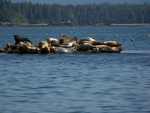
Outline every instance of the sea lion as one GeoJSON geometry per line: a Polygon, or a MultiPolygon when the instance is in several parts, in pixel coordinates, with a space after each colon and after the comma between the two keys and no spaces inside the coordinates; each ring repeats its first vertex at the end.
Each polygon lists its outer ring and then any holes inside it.
{"type": "Polygon", "coordinates": [[[103,42],[104,45],[107,45],[113,47],[118,47],[122,45],[120,42],[114,41],[106,41],[108,42],[103,42]]]}
{"type": "Polygon", "coordinates": [[[41,55],[42,54],[46,54],[50,53],[50,48],[48,47],[42,47],[40,50],[41,55]]]}
{"type": "Polygon", "coordinates": [[[84,44],[80,44],[77,48],[78,51],[84,51],[93,50],[93,45],[89,43],[82,43],[84,44]]]}
{"type": "Polygon", "coordinates": [[[94,40],[96,41],[91,41],[91,44],[94,45],[102,45],[104,43],[100,41],[98,41],[94,40]]]}
{"type": "Polygon", "coordinates": [[[50,44],[46,41],[42,41],[39,43],[40,53],[42,54],[46,54],[50,53],[51,44],[50,44]]]}
{"type": "Polygon", "coordinates": [[[120,53],[123,49],[120,47],[114,47],[106,46],[102,46],[104,47],[99,47],[99,51],[102,53],[120,53]]]}
{"type": "Polygon", "coordinates": [[[23,41],[30,42],[32,44],[33,44],[28,38],[24,38],[19,36],[20,35],[14,35],[15,43],[15,44],[19,44],[21,42],[25,42],[23,41]]]}
{"type": "Polygon", "coordinates": [[[31,46],[33,45],[29,42],[25,41],[21,42],[20,42],[16,45],[23,45],[27,46],[31,46]]]}
{"type": "Polygon", "coordinates": [[[5,51],[8,53],[16,53],[16,50],[18,54],[18,49],[17,45],[13,45],[9,43],[8,42],[5,48],[5,51]]]}
{"type": "Polygon", "coordinates": [[[39,42],[39,46],[40,48],[44,47],[48,47],[49,46],[48,42],[44,41],[40,41],[42,42],[39,42]]]}
{"type": "Polygon", "coordinates": [[[96,40],[90,37],[87,37],[79,40],[79,44],[81,44],[85,42],[87,42],[96,41],[96,40]]]}
{"type": "Polygon", "coordinates": [[[63,34],[61,38],[60,40],[59,38],[59,43],[62,44],[68,42],[69,40],[68,36],[63,34]]]}
{"type": "Polygon", "coordinates": [[[71,40],[70,38],[70,42],[71,42],[75,45],[77,45],[78,41],[79,40],[75,37],[74,36],[71,40]]]}

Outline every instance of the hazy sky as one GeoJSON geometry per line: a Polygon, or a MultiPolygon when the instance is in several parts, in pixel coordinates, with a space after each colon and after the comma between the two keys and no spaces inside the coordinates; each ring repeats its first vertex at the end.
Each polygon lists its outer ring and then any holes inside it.
{"type": "Polygon", "coordinates": [[[107,3],[105,2],[112,3],[126,3],[124,2],[129,3],[133,3],[137,4],[146,2],[149,3],[150,3],[150,0],[10,0],[13,2],[17,2],[30,1],[34,3],[38,3],[36,2],[43,3],[52,3],[67,4],[80,4],[95,3],[99,3],[97,4],[102,3],[107,3]]]}

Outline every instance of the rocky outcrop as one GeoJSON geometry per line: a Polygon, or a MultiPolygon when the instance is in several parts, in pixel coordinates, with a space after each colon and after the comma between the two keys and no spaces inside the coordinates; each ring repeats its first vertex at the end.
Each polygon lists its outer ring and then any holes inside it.
{"type": "Polygon", "coordinates": [[[5,48],[0,48],[0,53],[5,53],[14,54],[12,53],[19,54],[42,54],[59,53],[80,53],[84,52],[91,53],[119,53],[123,50],[121,46],[121,43],[116,41],[110,41],[104,42],[96,40],[90,37],[87,37],[79,40],[75,37],[74,36],[71,40],[67,35],[62,35],[62,36],[59,40],[54,38],[49,38],[45,41],[40,41],[38,45],[35,45],[27,38],[20,37],[19,35],[14,35],[15,43],[16,44],[12,44],[8,43],[5,48]]]}

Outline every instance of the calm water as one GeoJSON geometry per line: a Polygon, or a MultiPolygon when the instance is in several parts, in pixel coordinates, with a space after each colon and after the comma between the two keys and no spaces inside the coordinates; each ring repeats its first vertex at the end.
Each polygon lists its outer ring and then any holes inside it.
{"type": "Polygon", "coordinates": [[[150,111],[150,37],[147,36],[150,34],[150,27],[81,27],[77,28],[69,27],[57,27],[53,28],[49,27],[29,28],[15,28],[0,28],[0,47],[4,47],[9,42],[13,44],[14,42],[13,35],[18,34],[24,37],[30,38],[36,45],[40,40],[45,40],[50,37],[60,38],[61,34],[67,34],[70,38],[75,36],[79,39],[86,37],[92,37],[98,40],[104,41],[115,40],[121,42],[124,49],[123,53],[117,54],[60,54],[38,55],[28,55],[6,54],[0,53],[0,113],[149,113],[150,111]],[[134,42],[130,41],[134,38],[134,42]]]}

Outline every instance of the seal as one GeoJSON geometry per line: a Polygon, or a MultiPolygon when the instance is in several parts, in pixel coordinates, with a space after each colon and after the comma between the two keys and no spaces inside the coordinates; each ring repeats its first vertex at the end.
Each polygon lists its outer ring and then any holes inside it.
{"type": "Polygon", "coordinates": [[[60,47],[69,48],[73,46],[73,43],[71,42],[67,42],[62,44],[61,43],[60,47]]]}
{"type": "Polygon", "coordinates": [[[61,47],[54,47],[54,45],[51,49],[51,52],[54,53],[59,53],[63,54],[68,53],[72,53],[76,52],[76,49],[78,48],[74,47],[67,48],[61,47]]]}
{"type": "Polygon", "coordinates": [[[59,42],[58,39],[54,38],[49,38],[46,40],[48,43],[52,43],[52,41],[54,41],[58,43],[59,42]]]}
{"type": "Polygon", "coordinates": [[[47,43],[52,45],[50,46],[60,46],[58,39],[54,38],[49,38],[45,41],[49,42],[47,43]]]}

